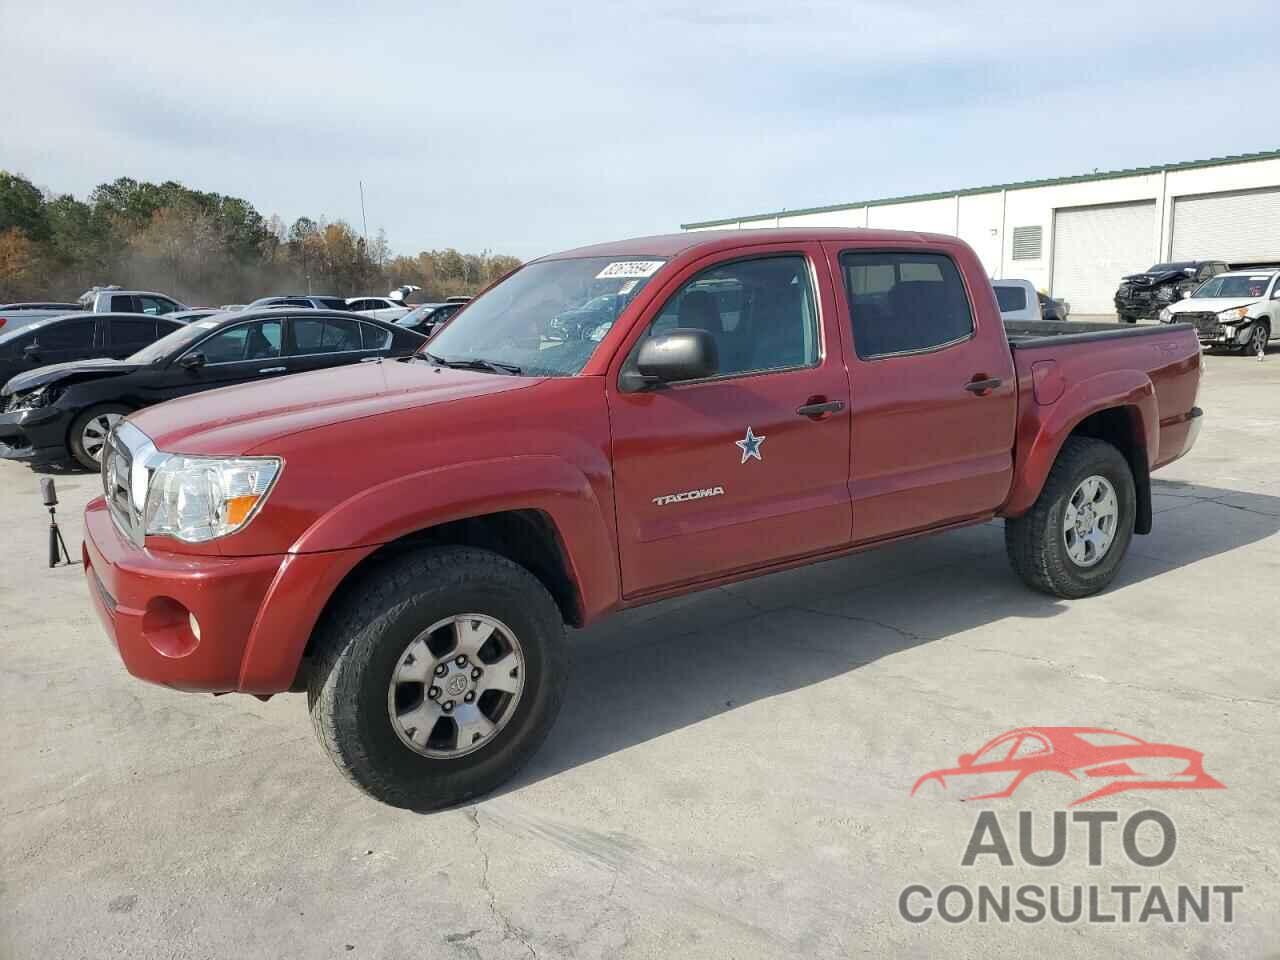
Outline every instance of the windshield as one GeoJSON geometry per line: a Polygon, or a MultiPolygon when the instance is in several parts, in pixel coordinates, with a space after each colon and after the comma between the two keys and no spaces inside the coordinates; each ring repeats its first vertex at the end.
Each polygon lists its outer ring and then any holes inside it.
{"type": "Polygon", "coordinates": [[[155,341],[127,358],[127,363],[146,364],[167,357],[191,343],[219,325],[218,321],[198,321],[184,326],[155,341]]]}
{"type": "Polygon", "coordinates": [[[1161,273],[1178,271],[1196,266],[1193,262],[1168,262],[1155,264],[1146,271],[1148,273],[1161,273]]]}
{"type": "Polygon", "coordinates": [[[1211,279],[1200,286],[1192,296],[1199,298],[1246,298],[1257,299],[1262,297],[1271,278],[1271,275],[1234,276],[1221,275],[1211,279]]]}
{"type": "Polygon", "coordinates": [[[480,359],[516,366],[523,374],[533,376],[571,376],[579,373],[623,309],[630,303],[666,261],[654,258],[626,260],[612,256],[535,262],[524,267],[476,299],[429,342],[429,354],[450,362],[480,359]]]}

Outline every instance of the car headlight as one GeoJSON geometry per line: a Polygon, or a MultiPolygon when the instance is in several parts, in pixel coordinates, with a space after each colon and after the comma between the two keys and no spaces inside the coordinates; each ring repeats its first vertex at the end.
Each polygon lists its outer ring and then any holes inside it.
{"type": "Polygon", "coordinates": [[[1222,311],[1217,314],[1218,320],[1223,323],[1230,323],[1239,321],[1248,317],[1248,307],[1239,307],[1222,311]]]}
{"type": "Polygon", "coordinates": [[[47,406],[57,398],[57,392],[51,386],[46,385],[26,393],[14,396],[10,401],[8,409],[12,410],[31,409],[47,406]]]}
{"type": "Polygon", "coordinates": [[[248,524],[262,506],[282,469],[282,460],[273,457],[235,458],[213,458],[170,455],[160,462],[151,474],[146,492],[145,529],[147,535],[168,535],[187,542],[204,542],[228,535],[248,524]]]}
{"type": "Polygon", "coordinates": [[[1159,321],[1163,323],[1172,323],[1172,311],[1167,307],[1160,309],[1158,317],[1159,321]]]}

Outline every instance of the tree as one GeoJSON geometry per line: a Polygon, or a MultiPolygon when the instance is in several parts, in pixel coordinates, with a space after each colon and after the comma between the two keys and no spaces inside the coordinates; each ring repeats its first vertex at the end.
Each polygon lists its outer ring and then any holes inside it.
{"type": "Polygon", "coordinates": [[[0,232],[0,300],[20,299],[37,295],[34,287],[39,261],[36,245],[20,228],[12,226],[0,232]]]}
{"type": "Polygon", "coordinates": [[[0,170],[0,232],[15,229],[21,230],[29,239],[38,242],[47,241],[49,233],[43,193],[24,177],[0,170]]]}

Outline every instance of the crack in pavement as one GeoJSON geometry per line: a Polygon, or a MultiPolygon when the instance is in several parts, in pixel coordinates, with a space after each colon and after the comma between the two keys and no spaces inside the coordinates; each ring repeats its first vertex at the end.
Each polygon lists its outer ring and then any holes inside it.
{"type": "Polygon", "coordinates": [[[492,916],[504,931],[504,939],[514,939],[521,943],[536,960],[538,953],[525,936],[498,907],[495,893],[490,884],[488,878],[490,864],[489,857],[479,838],[480,827],[478,807],[473,806],[465,811],[473,826],[472,837],[475,846],[482,858],[482,871],[479,884],[488,897],[488,908],[492,916]]]}

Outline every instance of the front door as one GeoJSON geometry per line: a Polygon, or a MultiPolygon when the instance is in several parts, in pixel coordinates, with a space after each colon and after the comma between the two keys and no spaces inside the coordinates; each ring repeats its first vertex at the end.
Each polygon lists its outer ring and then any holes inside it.
{"type": "Polygon", "coordinates": [[[833,270],[839,270],[838,296],[853,338],[848,365],[853,386],[851,490],[855,540],[868,541],[991,513],[1005,501],[1011,484],[1016,413],[1016,383],[1011,352],[996,325],[1003,323],[989,293],[978,308],[953,257],[967,257],[968,276],[981,276],[981,266],[968,249],[957,246],[930,252],[917,247],[901,251],[860,247],[831,249],[833,270]]]}
{"type": "Polygon", "coordinates": [[[237,324],[220,329],[184,351],[183,356],[202,355],[203,363],[197,366],[184,366],[180,356],[151,382],[149,402],[157,402],[214,388],[282,375],[289,372],[288,359],[283,354],[282,318],[273,318],[237,324]]]}
{"type": "Polygon", "coordinates": [[[750,257],[719,255],[694,264],[670,280],[643,317],[626,353],[633,355],[641,339],[680,327],[706,329],[717,343],[720,373],[715,377],[642,392],[619,391],[615,368],[608,386],[617,513],[624,595],[631,597],[840,547],[850,540],[848,383],[826,268],[816,244],[754,247],[750,257]]]}

